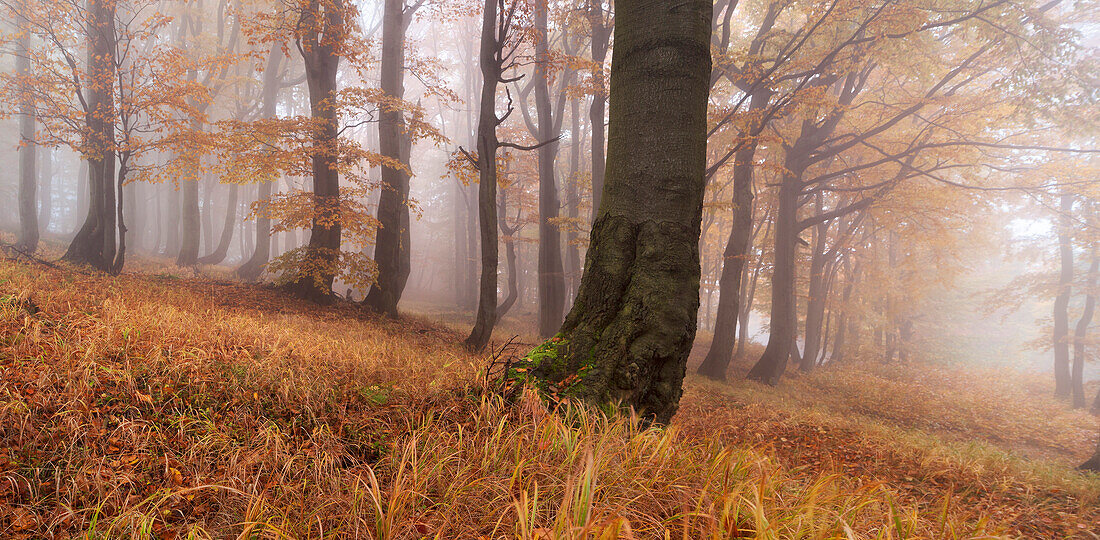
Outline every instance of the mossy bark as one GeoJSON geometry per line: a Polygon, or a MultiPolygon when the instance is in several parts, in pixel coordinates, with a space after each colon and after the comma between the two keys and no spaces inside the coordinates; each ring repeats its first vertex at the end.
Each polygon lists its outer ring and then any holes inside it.
{"type": "Polygon", "coordinates": [[[591,241],[578,296],[558,335],[532,352],[523,368],[545,387],[558,386],[567,394],[595,404],[617,403],[634,408],[645,419],[665,424],[677,410],[688,356],[696,332],[700,271],[698,251],[706,153],[706,113],[711,64],[709,47],[711,6],[702,0],[622,0],[616,4],[616,26],[610,90],[610,122],[606,179],[600,209],[591,234],[591,241]]]}

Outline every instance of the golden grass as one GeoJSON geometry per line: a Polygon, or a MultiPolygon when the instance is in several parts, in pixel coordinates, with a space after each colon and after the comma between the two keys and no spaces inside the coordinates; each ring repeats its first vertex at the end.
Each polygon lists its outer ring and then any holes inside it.
{"type": "MultiPolygon", "coordinates": [[[[153,274],[130,274],[115,278],[10,261],[0,264],[0,538],[808,538],[983,538],[1041,533],[1071,536],[1098,513],[1077,501],[1092,478],[1076,475],[1077,491],[1006,468],[996,474],[1009,489],[1028,485],[1035,497],[1002,501],[987,471],[975,471],[968,458],[941,452],[950,445],[920,423],[895,426],[889,414],[876,426],[843,418],[858,407],[842,396],[857,389],[825,372],[773,389],[753,385],[721,386],[690,381],[682,413],[667,429],[640,429],[635,421],[566,405],[553,413],[530,395],[511,405],[482,390],[479,375],[487,360],[459,348],[461,335],[415,316],[399,322],[375,318],[347,305],[321,308],[285,298],[275,291],[223,282],[153,274]],[[809,382],[835,392],[812,409],[797,386],[809,382]],[[867,461],[884,460],[883,467],[850,468],[830,454],[847,450],[867,461]],[[1024,515],[1025,523],[1005,513],[1036,501],[1054,501],[1024,515]],[[907,467],[929,467],[912,473],[912,482],[885,473],[907,467]],[[970,504],[961,491],[994,501],[985,506],[970,504]],[[875,446],[895,432],[911,438],[875,446]],[[950,490],[937,481],[969,482],[950,490]],[[821,443],[792,451],[795,442],[821,443]]],[[[1071,442],[1057,421],[1033,438],[1071,442]]],[[[984,426],[988,418],[979,413],[968,426],[984,426]]],[[[938,408],[916,411],[927,420],[938,408]]],[[[887,398],[860,393],[856,400],[887,398]]]]}

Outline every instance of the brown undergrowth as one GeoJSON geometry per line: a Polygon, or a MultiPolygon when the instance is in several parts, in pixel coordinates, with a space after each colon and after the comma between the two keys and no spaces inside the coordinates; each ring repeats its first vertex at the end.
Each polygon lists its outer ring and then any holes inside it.
{"type": "MultiPolygon", "coordinates": [[[[926,424],[938,409],[917,409],[908,423],[846,401],[845,367],[797,378],[775,389],[743,384],[730,386],[690,381],[681,412],[669,428],[641,430],[634,421],[565,405],[553,414],[529,394],[510,406],[481,388],[479,373],[487,359],[464,352],[456,332],[414,316],[396,322],[374,317],[347,303],[323,308],[287,298],[274,290],[164,272],[152,264],[117,278],[28,262],[0,261],[0,538],[957,538],[1086,536],[1097,518],[1094,477],[1081,476],[1059,461],[1017,463],[981,432],[1005,431],[981,413],[962,423],[954,440],[926,424]],[[954,447],[963,438],[981,439],[988,447],[969,455],[954,447]],[[822,405],[810,406],[799,384],[822,389],[822,405]]],[[[1061,420],[1023,437],[1065,445],[1074,456],[1081,448],[1061,420]]]]}

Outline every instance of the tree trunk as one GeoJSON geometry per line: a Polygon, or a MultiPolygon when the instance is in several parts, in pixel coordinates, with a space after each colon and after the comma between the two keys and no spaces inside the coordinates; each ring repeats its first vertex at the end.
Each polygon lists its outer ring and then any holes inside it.
{"type": "MultiPolygon", "coordinates": [[[[237,276],[247,281],[253,281],[259,278],[270,258],[271,252],[271,219],[264,216],[257,216],[255,230],[255,245],[249,258],[235,272],[237,276]]],[[[276,102],[278,97],[280,65],[284,59],[281,45],[275,44],[271,49],[263,77],[263,85],[261,117],[267,119],[274,118],[276,114],[276,102]]],[[[270,200],[272,193],[272,184],[277,178],[264,179],[259,183],[257,197],[257,204],[263,204],[270,200]]]]}
{"type": "Polygon", "coordinates": [[[313,130],[311,143],[317,151],[312,152],[312,167],[314,207],[309,241],[302,256],[303,265],[299,267],[288,290],[304,298],[321,303],[329,302],[333,299],[332,286],[340,256],[341,240],[340,197],[338,163],[338,111],[336,107],[340,41],[344,33],[344,12],[341,0],[326,2],[322,10],[321,0],[310,0],[302,16],[302,27],[306,29],[301,39],[312,117],[320,122],[313,130]]]}
{"type": "MultiPolygon", "coordinates": [[[[719,297],[712,341],[707,355],[698,369],[698,374],[717,380],[725,380],[727,370],[733,355],[739,315],[741,311],[741,283],[751,244],[754,193],[752,183],[755,153],[757,146],[756,139],[751,139],[735,154],[734,163],[733,223],[723,255],[722,271],[719,280],[719,297]]],[[[762,109],[771,99],[770,93],[763,91],[754,94],[750,104],[750,110],[762,109]]]]}
{"type": "Polygon", "coordinates": [[[774,253],[769,340],[764,352],[748,374],[749,379],[771,385],[776,385],[785,370],[793,347],[797,322],[797,313],[795,307],[795,262],[798,239],[798,223],[797,216],[800,179],[804,166],[795,155],[796,149],[791,149],[786,164],[786,171],[780,184],[775,226],[774,253]]]}
{"type": "Polygon", "coordinates": [[[89,210],[83,224],[70,244],[62,259],[77,264],[85,264],[106,272],[111,270],[116,250],[116,207],[114,183],[115,159],[113,82],[115,78],[114,27],[115,3],[105,0],[89,0],[88,45],[87,102],[86,124],[88,129],[85,142],[85,157],[88,161],[89,210]]]}
{"type": "Polygon", "coordinates": [[[575,296],[582,270],[582,264],[577,244],[576,221],[579,216],[579,208],[580,200],[577,180],[580,170],[580,163],[582,151],[583,134],[581,129],[580,106],[580,100],[571,100],[571,143],[569,173],[566,185],[566,208],[567,216],[571,221],[565,240],[565,266],[567,277],[566,282],[568,299],[572,300],[575,296]]]}
{"type": "Polygon", "coordinates": [[[40,202],[38,218],[40,231],[44,233],[47,232],[52,221],[53,207],[53,165],[54,153],[52,149],[48,147],[41,147],[39,153],[41,165],[39,175],[40,188],[39,197],[40,202]]]}
{"type": "Polygon", "coordinates": [[[229,186],[229,193],[223,225],[219,241],[213,252],[199,259],[198,263],[215,265],[221,263],[227,255],[232,241],[236,224],[236,217],[239,193],[239,184],[232,182],[229,186]]]}
{"type": "MultiPolygon", "coordinates": [[[[180,245],[176,260],[177,266],[192,266],[197,264],[200,246],[201,220],[199,201],[199,184],[201,177],[199,170],[199,160],[197,156],[186,156],[188,173],[189,177],[180,179],[181,204],[180,209],[180,245]]],[[[191,121],[190,129],[197,133],[203,129],[203,122],[196,118],[191,121]]]]}
{"type": "Polygon", "coordinates": [[[1056,388],[1056,397],[1069,398],[1071,394],[1071,381],[1069,351],[1069,341],[1068,306],[1071,294],[1071,285],[1073,277],[1073,252],[1070,226],[1073,196],[1066,193],[1060,197],[1058,240],[1061,265],[1058,286],[1058,293],[1054,303],[1053,317],[1054,321],[1053,343],[1054,349],[1054,365],[1056,388]]]}
{"type": "MultiPolygon", "coordinates": [[[[751,273],[751,279],[741,278],[748,283],[743,283],[744,299],[739,307],[739,317],[738,321],[739,335],[735,357],[739,357],[743,356],[746,345],[750,339],[749,329],[755,295],[756,290],[763,264],[762,256],[757,259],[751,273]]],[[[765,230],[770,232],[770,222],[765,230]]],[[[753,247],[750,244],[750,253],[753,247]]]]}
{"type": "MultiPolygon", "coordinates": [[[[804,372],[810,372],[816,365],[817,358],[821,348],[826,301],[828,293],[826,279],[826,246],[829,227],[829,222],[825,221],[814,227],[813,251],[811,257],[805,331],[804,348],[799,367],[804,372]]],[[[817,208],[818,215],[822,212],[822,199],[819,193],[817,208]]]]}
{"type": "Polygon", "coordinates": [[[703,0],[619,0],[617,10],[610,97],[610,125],[605,193],[594,225],[579,294],[558,335],[529,353],[530,372],[543,388],[561,387],[565,393],[595,404],[618,403],[633,408],[646,421],[668,422],[678,407],[687,360],[696,332],[700,281],[699,239],[705,182],[707,103],[711,65],[710,47],[711,5],[703,0]]]}
{"type": "Polygon", "coordinates": [[[1084,392],[1084,366],[1086,359],[1086,337],[1095,311],[1096,301],[1095,289],[1097,285],[1098,272],[1100,272],[1100,257],[1094,244],[1091,249],[1091,260],[1087,275],[1086,296],[1082,314],[1075,327],[1072,375],[1072,403],[1074,408],[1085,408],[1086,400],[1084,392]]]}
{"type": "Polygon", "coordinates": [[[591,172],[592,199],[591,218],[593,223],[597,217],[602,198],[605,178],[605,121],[607,96],[604,81],[604,65],[609,47],[612,30],[607,21],[611,20],[604,11],[604,0],[588,0],[588,14],[590,24],[591,40],[591,58],[596,69],[592,75],[594,90],[588,116],[592,127],[591,172]]]}
{"type": "Polygon", "coordinates": [[[499,120],[495,113],[496,89],[501,77],[501,62],[496,58],[501,46],[497,38],[497,0],[484,0],[480,53],[481,69],[483,78],[478,125],[477,149],[479,176],[478,205],[481,257],[481,272],[477,312],[474,325],[465,342],[467,349],[480,352],[488,344],[497,319],[498,253],[499,246],[496,192],[497,184],[497,170],[496,155],[499,144],[496,131],[499,120]]]}
{"type": "MultiPolygon", "coordinates": [[[[364,301],[372,310],[393,317],[398,317],[397,307],[411,271],[410,250],[410,220],[408,203],[409,187],[409,173],[406,169],[382,166],[382,189],[377,209],[377,217],[380,225],[376,239],[374,259],[378,266],[377,282],[372,286],[364,301]]],[[[385,0],[382,31],[381,89],[386,96],[399,103],[404,97],[403,81],[405,58],[404,52],[405,34],[414,9],[405,9],[405,0],[385,0]]],[[[406,167],[410,166],[411,141],[405,130],[403,111],[398,106],[390,105],[381,109],[378,130],[380,151],[383,156],[400,162],[406,167]]]]}
{"type": "Polygon", "coordinates": [[[841,304],[839,311],[836,331],[834,339],[833,353],[828,361],[833,362],[838,362],[842,361],[846,353],[846,344],[849,321],[849,302],[855,286],[858,282],[859,264],[857,263],[853,269],[847,257],[845,257],[843,263],[846,279],[842,295],[841,304]]]}
{"type": "Polygon", "coordinates": [[[1089,460],[1079,466],[1078,469],[1096,472],[1100,472],[1100,437],[1098,437],[1097,447],[1094,453],[1089,460]]]}
{"type": "Polygon", "coordinates": [[[565,286],[560,231],[556,222],[559,216],[560,204],[555,167],[555,162],[558,154],[562,109],[555,110],[551,102],[548,72],[550,68],[548,17],[548,0],[536,0],[534,5],[535,53],[534,80],[535,101],[538,126],[538,142],[543,145],[538,148],[539,205],[539,227],[538,258],[539,298],[538,324],[540,336],[544,338],[551,336],[559,329],[564,316],[565,302],[565,286]]]}
{"type": "Polygon", "coordinates": [[[466,309],[469,304],[468,293],[467,259],[470,251],[467,245],[466,220],[466,199],[462,182],[455,178],[451,197],[453,206],[452,219],[452,232],[454,236],[454,263],[453,272],[454,300],[457,308],[466,309]]]}
{"type": "Polygon", "coordinates": [[[503,301],[497,308],[496,317],[498,323],[513,307],[519,297],[518,285],[516,243],[515,235],[519,228],[518,224],[512,227],[507,225],[507,190],[500,192],[498,212],[498,223],[500,231],[505,237],[506,257],[506,268],[508,277],[507,290],[507,295],[503,301]]]}
{"type": "Polygon", "coordinates": [[[16,244],[21,249],[31,253],[37,250],[40,233],[38,219],[37,196],[38,180],[36,172],[36,155],[37,145],[35,141],[36,121],[34,99],[27,78],[31,76],[30,57],[30,46],[31,36],[29,24],[20,17],[21,34],[16,41],[15,61],[17,75],[20,79],[19,150],[19,172],[18,207],[20,223],[20,229],[16,244]]]}

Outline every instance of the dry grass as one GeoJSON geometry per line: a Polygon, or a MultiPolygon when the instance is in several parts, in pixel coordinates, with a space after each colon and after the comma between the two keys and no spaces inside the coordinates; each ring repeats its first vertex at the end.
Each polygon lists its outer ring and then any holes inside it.
{"type": "MultiPolygon", "coordinates": [[[[869,389],[866,372],[838,370],[795,379],[777,389],[690,382],[681,413],[670,428],[642,430],[629,418],[569,407],[552,413],[530,395],[511,406],[480,390],[479,373],[486,359],[463,352],[456,332],[415,317],[398,322],[374,318],[349,305],[317,308],[260,288],[151,272],[114,278],[8,260],[0,268],[0,538],[986,538],[996,536],[1085,536],[1097,518],[1094,477],[1078,475],[1056,460],[1042,462],[1049,475],[1021,465],[993,467],[998,455],[1009,455],[992,436],[978,456],[956,452],[957,441],[1011,432],[1006,444],[1023,440],[1065,445],[1071,455],[1089,441],[1075,442],[1077,417],[1056,418],[1031,432],[1017,426],[1024,414],[992,418],[984,408],[942,432],[929,424],[941,411],[981,404],[981,397],[951,397],[912,412],[890,401],[895,391],[869,389]],[[876,417],[873,400],[882,401],[886,414],[876,417]]],[[[882,374],[882,384],[913,385],[913,392],[931,392],[932,385],[882,374]]],[[[164,272],[152,262],[145,271],[164,272]]]]}

